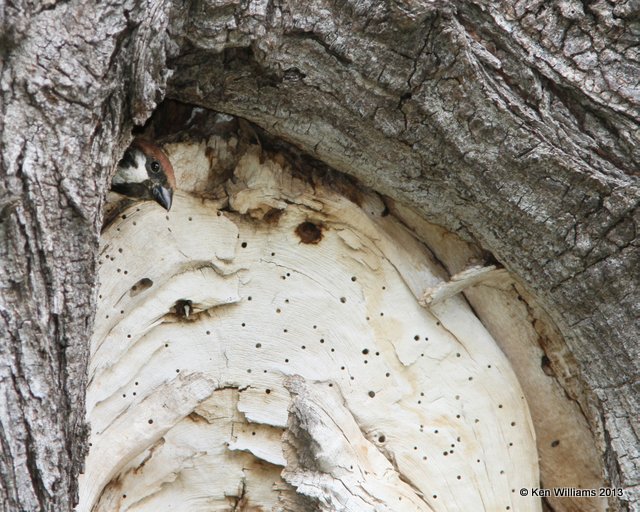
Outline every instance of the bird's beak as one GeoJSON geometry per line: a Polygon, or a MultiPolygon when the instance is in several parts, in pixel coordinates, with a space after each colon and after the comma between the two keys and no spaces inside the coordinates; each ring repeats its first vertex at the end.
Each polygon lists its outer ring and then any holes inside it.
{"type": "Polygon", "coordinates": [[[152,194],[156,202],[160,204],[164,208],[169,211],[172,204],[173,189],[164,187],[155,184],[152,188],[152,194]]]}

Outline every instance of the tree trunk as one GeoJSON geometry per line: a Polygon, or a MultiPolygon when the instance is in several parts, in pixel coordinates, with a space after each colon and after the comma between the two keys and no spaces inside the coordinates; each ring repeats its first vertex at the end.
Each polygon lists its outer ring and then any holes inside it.
{"type": "Polygon", "coordinates": [[[152,52],[159,63],[164,45],[147,41],[150,32],[158,32],[168,21],[166,14],[156,9],[148,12],[141,5],[131,12],[113,5],[88,6],[81,2],[56,4],[15,2],[0,5],[2,61],[0,211],[0,349],[3,390],[0,409],[0,508],[7,511],[71,510],[77,499],[77,476],[86,455],[85,392],[89,343],[95,310],[96,260],[104,200],[111,170],[128,142],[131,123],[145,119],[155,104],[147,96],[167,73],[137,76],[140,56],[152,52]]]}
{"type": "Polygon", "coordinates": [[[126,145],[132,124],[143,124],[163,95],[243,117],[335,169],[355,176],[364,184],[416,209],[421,215],[487,250],[525,285],[557,327],[564,340],[558,347],[541,333],[541,343],[562,384],[579,403],[595,435],[610,485],[625,490],[617,506],[638,510],[640,478],[637,419],[640,413],[638,366],[638,199],[639,121],[637,36],[639,12],[632,2],[617,4],[570,2],[362,2],[284,1],[213,1],[86,5],[81,2],[2,5],[2,172],[0,176],[1,343],[3,388],[0,475],[3,508],[10,510],[70,510],[76,497],[76,478],[85,455],[84,403],[89,341],[96,304],[96,259],[103,204],[111,170],[126,145]]]}

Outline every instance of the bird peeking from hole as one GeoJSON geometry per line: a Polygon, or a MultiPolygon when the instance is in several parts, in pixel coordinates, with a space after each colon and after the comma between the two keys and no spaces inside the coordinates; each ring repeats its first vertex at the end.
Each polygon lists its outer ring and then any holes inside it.
{"type": "Polygon", "coordinates": [[[148,200],[154,200],[168,211],[170,210],[175,186],[175,177],[172,165],[168,158],[161,148],[150,141],[138,138],[133,141],[118,164],[117,170],[112,181],[112,191],[135,199],[148,200]]]}

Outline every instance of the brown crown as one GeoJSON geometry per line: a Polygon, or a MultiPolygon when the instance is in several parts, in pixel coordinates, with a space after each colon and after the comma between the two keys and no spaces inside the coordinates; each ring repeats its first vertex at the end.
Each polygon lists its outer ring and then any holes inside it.
{"type": "Polygon", "coordinates": [[[172,189],[176,187],[175,174],[170,160],[161,148],[155,144],[145,139],[136,138],[132,143],[131,146],[139,148],[144,154],[158,161],[165,173],[168,182],[172,189]]]}

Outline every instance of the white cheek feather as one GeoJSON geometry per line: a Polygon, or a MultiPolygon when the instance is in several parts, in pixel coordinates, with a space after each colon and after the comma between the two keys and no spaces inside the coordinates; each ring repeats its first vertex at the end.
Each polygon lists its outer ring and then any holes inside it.
{"type": "Polygon", "coordinates": [[[134,155],[135,165],[130,167],[126,166],[119,166],[117,171],[112,181],[113,184],[134,183],[140,183],[150,178],[149,177],[145,166],[146,162],[146,157],[141,151],[134,151],[134,155]]]}

